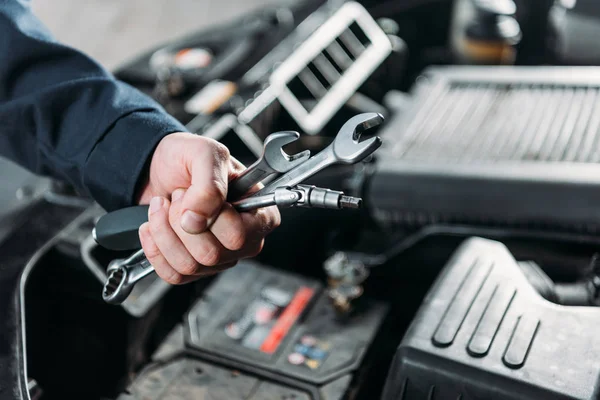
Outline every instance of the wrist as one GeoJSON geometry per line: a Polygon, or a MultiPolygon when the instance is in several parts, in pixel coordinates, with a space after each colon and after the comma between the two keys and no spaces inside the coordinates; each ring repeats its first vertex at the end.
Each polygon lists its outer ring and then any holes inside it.
{"type": "Polygon", "coordinates": [[[149,204],[153,196],[154,191],[152,189],[150,184],[149,179],[145,178],[137,192],[134,200],[136,205],[145,205],[149,204]]]}
{"type": "Polygon", "coordinates": [[[120,118],[98,143],[90,154],[86,163],[84,174],[84,183],[90,194],[105,210],[110,211],[139,204],[145,203],[152,194],[152,181],[149,177],[151,160],[160,141],[170,134],[181,130],[176,121],[164,113],[156,110],[149,111],[139,111],[120,118]]]}

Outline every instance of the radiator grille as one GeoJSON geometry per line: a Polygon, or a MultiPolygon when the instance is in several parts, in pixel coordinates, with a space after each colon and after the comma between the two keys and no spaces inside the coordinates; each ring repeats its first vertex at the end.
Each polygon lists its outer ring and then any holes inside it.
{"type": "Polygon", "coordinates": [[[600,86],[538,83],[518,83],[473,82],[446,82],[420,97],[412,114],[408,112],[406,128],[394,133],[391,151],[398,158],[415,162],[442,161],[466,162],[473,161],[497,162],[502,161],[526,161],[598,163],[600,159],[600,86]]]}

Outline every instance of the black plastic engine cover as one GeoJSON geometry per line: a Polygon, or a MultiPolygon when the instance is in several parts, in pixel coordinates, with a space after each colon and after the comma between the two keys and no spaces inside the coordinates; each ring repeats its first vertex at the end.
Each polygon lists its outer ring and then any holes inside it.
{"type": "Polygon", "coordinates": [[[463,243],[446,266],[430,290],[398,349],[388,376],[383,396],[383,400],[410,399],[596,399],[600,390],[600,338],[596,332],[600,322],[600,313],[597,308],[558,306],[543,299],[529,283],[511,254],[502,243],[479,238],[472,238],[463,243]]]}

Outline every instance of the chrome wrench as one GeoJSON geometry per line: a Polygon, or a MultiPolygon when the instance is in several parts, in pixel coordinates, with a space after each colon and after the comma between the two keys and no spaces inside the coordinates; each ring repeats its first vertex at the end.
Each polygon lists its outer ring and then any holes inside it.
{"type": "Polygon", "coordinates": [[[128,258],[123,259],[112,260],[107,269],[108,277],[102,291],[102,296],[105,301],[110,304],[119,304],[126,300],[136,283],[154,271],[153,267],[147,259],[142,248],[128,258]]]}
{"type": "MultiPolygon", "coordinates": [[[[294,155],[289,155],[283,151],[283,146],[299,139],[299,133],[287,131],[270,134],[265,141],[261,157],[238,177],[230,183],[229,189],[233,192],[231,197],[237,198],[246,193],[255,185],[273,174],[286,172],[298,166],[310,157],[310,151],[306,150],[294,155]]],[[[155,270],[144,254],[143,248],[128,258],[111,261],[107,271],[109,275],[103,289],[102,296],[107,303],[114,304],[120,304],[129,296],[135,284],[155,270]]],[[[256,202],[256,199],[247,199],[236,202],[233,206],[241,210],[246,211],[276,204],[280,207],[291,206],[300,200],[300,194],[293,192],[280,194],[272,203],[267,205],[263,202],[256,202]]],[[[134,231],[137,233],[138,226],[134,231]]]]}
{"type": "MultiPolygon", "coordinates": [[[[301,162],[286,173],[263,188],[245,199],[235,203],[237,208],[247,210],[272,205],[289,206],[299,202],[306,203],[312,190],[308,187],[299,188],[293,191],[281,191],[285,188],[289,189],[327,167],[334,164],[353,164],[363,160],[383,144],[378,136],[362,141],[360,139],[363,132],[383,122],[383,117],[376,113],[365,113],[353,117],[343,125],[333,142],[328,147],[312,158],[305,160],[300,157],[301,162]],[[282,203],[278,204],[276,199],[282,199],[282,203]],[[271,199],[270,194],[276,194],[271,199]]],[[[121,303],[128,297],[135,283],[155,270],[144,257],[142,249],[126,260],[117,260],[108,271],[112,271],[103,291],[103,297],[106,302],[113,304],[121,303]]],[[[245,187],[250,188],[274,171],[266,175],[258,174],[251,172],[246,174],[254,178],[247,178],[240,186],[240,190],[245,187]]],[[[339,208],[356,208],[361,205],[352,201],[345,205],[341,205],[337,199],[335,206],[339,208]]],[[[258,168],[261,164],[260,160],[251,167],[258,168]]],[[[321,202],[327,198],[319,195],[317,199],[321,202]]],[[[338,200],[342,197],[340,192],[336,194],[338,200]]],[[[282,156],[284,156],[283,150],[279,146],[282,156]]],[[[265,154],[268,149],[265,145],[265,154]]],[[[290,143],[293,139],[285,143],[290,143]]]]}
{"type": "Polygon", "coordinates": [[[355,116],[347,121],[340,130],[332,143],[326,148],[314,156],[268,184],[262,189],[248,197],[257,197],[274,192],[277,187],[292,187],[304,181],[318,172],[329,166],[336,164],[354,164],[362,160],[371,154],[381,146],[382,142],[379,137],[375,137],[362,141],[360,139],[363,132],[373,127],[380,125],[384,120],[383,116],[378,113],[364,113],[355,116]]]}
{"type": "Polygon", "coordinates": [[[305,162],[310,156],[310,151],[306,150],[293,155],[288,155],[283,149],[284,146],[298,139],[300,136],[298,132],[288,131],[284,131],[271,134],[265,139],[263,147],[263,152],[260,158],[230,183],[228,194],[228,199],[238,199],[245,194],[255,185],[261,182],[268,177],[276,173],[285,173],[305,162]]]}
{"type": "MultiPolygon", "coordinates": [[[[103,288],[102,295],[104,301],[110,304],[119,304],[126,300],[131,293],[136,283],[150,274],[155,271],[154,268],[145,255],[142,248],[128,258],[113,260],[109,265],[107,269],[108,276],[103,288]]],[[[290,207],[302,200],[302,193],[295,191],[289,191],[282,187],[280,191],[276,191],[277,194],[271,202],[259,201],[255,198],[246,198],[232,204],[239,211],[248,211],[256,209],[275,205],[281,208],[290,207]]]]}
{"type": "MultiPolygon", "coordinates": [[[[282,147],[296,140],[301,136],[297,132],[285,131],[271,134],[266,139],[263,148],[263,153],[259,159],[249,167],[237,178],[230,182],[228,190],[228,202],[237,200],[254,186],[275,173],[285,173],[299,166],[310,158],[310,151],[306,150],[294,155],[288,155],[282,147]]],[[[148,206],[135,206],[119,210],[103,215],[96,224],[93,230],[93,237],[98,244],[110,250],[132,250],[141,248],[138,233],[139,227],[148,220],[148,206]]]]}

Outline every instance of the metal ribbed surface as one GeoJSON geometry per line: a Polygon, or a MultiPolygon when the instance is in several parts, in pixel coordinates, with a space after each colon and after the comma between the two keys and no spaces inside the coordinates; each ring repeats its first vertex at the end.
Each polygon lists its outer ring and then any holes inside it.
{"type": "Polygon", "coordinates": [[[435,87],[419,101],[408,125],[394,140],[393,153],[401,159],[419,162],[440,160],[461,162],[478,161],[513,161],[526,160],[595,163],[600,162],[600,86],[574,86],[554,84],[516,84],[464,82],[448,83],[435,87]]]}

